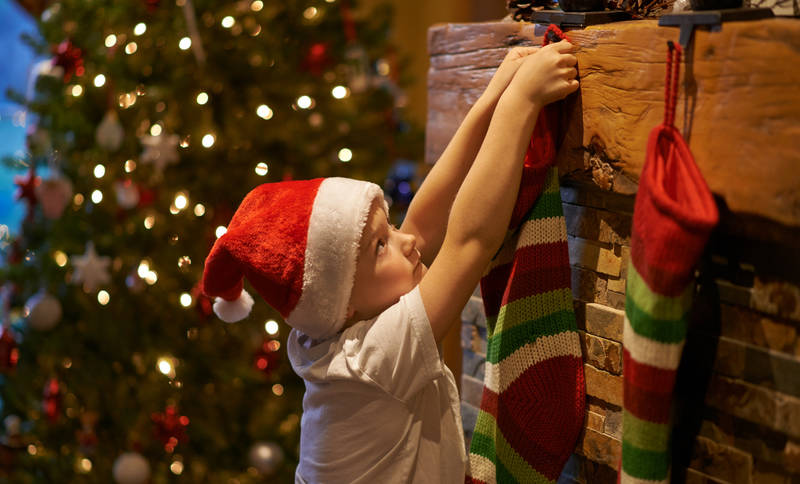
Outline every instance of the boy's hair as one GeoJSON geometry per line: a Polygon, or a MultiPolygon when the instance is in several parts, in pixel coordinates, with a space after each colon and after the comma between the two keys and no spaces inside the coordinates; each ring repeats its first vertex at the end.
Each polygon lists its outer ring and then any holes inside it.
{"type": "Polygon", "coordinates": [[[319,179],[261,184],[246,195],[230,221],[226,233],[216,240],[205,262],[202,284],[204,294],[215,299],[214,312],[227,323],[237,321],[249,315],[253,300],[243,287],[244,276],[260,295],[283,316],[288,324],[315,339],[322,339],[337,333],[344,324],[354,278],[360,239],[374,199],[383,202],[383,194],[379,186],[372,183],[344,178],[319,179]]]}

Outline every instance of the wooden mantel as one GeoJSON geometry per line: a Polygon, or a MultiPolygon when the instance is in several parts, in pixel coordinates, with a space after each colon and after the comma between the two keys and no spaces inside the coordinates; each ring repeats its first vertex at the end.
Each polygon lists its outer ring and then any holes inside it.
{"type": "MultiPolygon", "coordinates": [[[[777,18],[757,21],[724,23],[720,32],[698,29],[683,62],[676,124],[681,129],[710,188],[734,214],[772,220],[795,232],[800,226],[800,19],[777,18]]],[[[656,20],[640,20],[594,26],[567,33],[579,48],[577,52],[581,89],[566,105],[567,134],[557,161],[562,173],[569,177],[591,178],[597,185],[618,193],[634,193],[643,163],[648,134],[663,118],[666,40],[678,41],[678,28],[659,27],[656,20]]],[[[434,163],[468,109],[481,92],[511,44],[540,45],[544,27],[508,20],[486,23],[450,24],[433,27],[429,32],[430,68],[428,78],[429,100],[426,160],[434,163]]]]}

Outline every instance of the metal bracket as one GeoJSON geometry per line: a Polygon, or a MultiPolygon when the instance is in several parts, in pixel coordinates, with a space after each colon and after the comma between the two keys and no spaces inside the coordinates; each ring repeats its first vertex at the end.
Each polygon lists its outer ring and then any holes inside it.
{"type": "Polygon", "coordinates": [[[679,43],[684,49],[687,49],[691,41],[694,30],[696,26],[709,26],[711,31],[720,31],[722,22],[729,21],[741,21],[765,19],[774,17],[774,14],[770,8],[739,8],[735,9],[714,10],[698,11],[692,11],[669,14],[663,16],[659,18],[659,26],[680,26],[679,43]]]}
{"type": "Polygon", "coordinates": [[[529,22],[544,25],[554,24],[561,28],[583,28],[587,26],[627,20],[631,20],[631,15],[623,11],[572,12],[566,12],[559,10],[544,10],[531,12],[529,22]]]}

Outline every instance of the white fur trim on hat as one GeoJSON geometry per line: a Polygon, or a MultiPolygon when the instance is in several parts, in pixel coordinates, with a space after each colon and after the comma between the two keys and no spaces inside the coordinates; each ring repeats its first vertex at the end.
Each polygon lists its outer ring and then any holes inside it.
{"type": "Polygon", "coordinates": [[[254,301],[252,297],[246,290],[242,289],[240,296],[236,300],[228,301],[220,297],[215,298],[213,306],[213,310],[219,318],[228,323],[233,323],[245,318],[250,314],[254,301]]]}
{"type": "Polygon", "coordinates": [[[286,319],[288,324],[315,339],[322,339],[333,335],[339,331],[344,324],[354,279],[361,236],[368,217],[373,200],[377,199],[383,201],[383,193],[380,187],[372,183],[344,178],[327,178],[321,184],[314,202],[310,217],[304,264],[303,287],[301,296],[295,308],[286,319]]]}

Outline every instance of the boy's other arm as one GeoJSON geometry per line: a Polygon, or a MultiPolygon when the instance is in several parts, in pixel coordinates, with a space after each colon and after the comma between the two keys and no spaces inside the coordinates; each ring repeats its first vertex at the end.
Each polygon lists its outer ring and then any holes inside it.
{"type": "Polygon", "coordinates": [[[479,150],[486,133],[495,108],[502,94],[510,83],[525,57],[538,51],[538,47],[516,47],[509,51],[479,99],[472,107],[413,199],[401,228],[403,232],[415,234],[424,264],[430,265],[436,256],[445,236],[448,218],[453,201],[479,150]]]}
{"type": "Polygon", "coordinates": [[[462,309],[492,257],[500,246],[506,233],[519,188],[524,155],[540,109],[546,104],[564,97],[578,88],[572,44],[560,42],[543,48],[534,55],[527,57],[509,86],[498,101],[485,137],[474,162],[454,200],[448,221],[447,231],[439,253],[420,283],[421,296],[437,342],[441,340],[462,309]]]}

